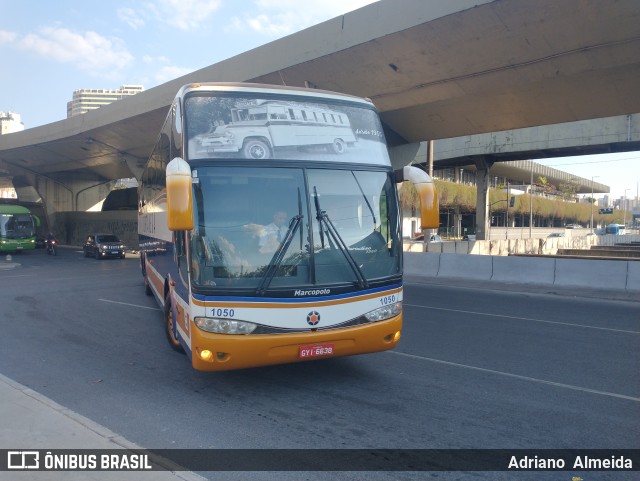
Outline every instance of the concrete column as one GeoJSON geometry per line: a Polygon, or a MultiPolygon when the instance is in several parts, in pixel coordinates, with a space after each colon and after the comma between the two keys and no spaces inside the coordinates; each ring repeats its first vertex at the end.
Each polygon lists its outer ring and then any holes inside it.
{"type": "Polygon", "coordinates": [[[477,171],[476,175],[477,189],[476,224],[476,240],[488,240],[489,232],[489,190],[491,178],[490,175],[490,169],[494,162],[484,156],[475,161],[477,171]]]}

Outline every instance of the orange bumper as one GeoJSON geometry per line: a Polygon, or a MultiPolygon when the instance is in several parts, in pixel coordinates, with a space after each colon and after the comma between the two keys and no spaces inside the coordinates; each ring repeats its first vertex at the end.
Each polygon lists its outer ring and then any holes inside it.
{"type": "Polygon", "coordinates": [[[348,328],[299,333],[267,335],[223,335],[202,331],[192,323],[192,364],[195,369],[205,371],[219,371],[323,359],[375,352],[393,349],[398,343],[402,326],[402,314],[386,320],[348,328]],[[300,359],[300,346],[312,346],[319,344],[333,344],[333,353],[327,356],[300,359]],[[212,352],[209,360],[204,360],[200,355],[205,350],[212,352]]]}

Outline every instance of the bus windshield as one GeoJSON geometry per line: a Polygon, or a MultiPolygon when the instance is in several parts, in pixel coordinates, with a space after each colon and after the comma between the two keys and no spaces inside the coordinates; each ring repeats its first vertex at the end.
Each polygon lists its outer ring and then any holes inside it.
{"type": "Polygon", "coordinates": [[[342,285],[366,287],[369,282],[400,274],[399,232],[394,185],[389,171],[337,168],[239,167],[226,166],[199,166],[194,174],[194,203],[195,229],[191,232],[192,278],[193,287],[202,290],[212,287],[239,290],[246,294],[259,294],[265,290],[342,285]]]}
{"type": "Polygon", "coordinates": [[[11,239],[25,239],[35,235],[35,229],[32,216],[28,214],[0,214],[0,237],[11,239]]]}

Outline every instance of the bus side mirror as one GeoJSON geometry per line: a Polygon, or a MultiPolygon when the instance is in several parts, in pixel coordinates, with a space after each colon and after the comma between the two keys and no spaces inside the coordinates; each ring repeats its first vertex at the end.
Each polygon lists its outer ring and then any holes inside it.
{"type": "Polygon", "coordinates": [[[193,214],[192,185],[191,170],[187,162],[177,156],[167,165],[166,172],[167,214],[168,229],[172,231],[186,230],[190,230],[194,228],[193,214]]]}
{"type": "Polygon", "coordinates": [[[439,228],[439,206],[437,194],[433,180],[428,174],[421,169],[413,166],[406,166],[402,169],[399,181],[408,181],[413,184],[420,199],[420,207],[421,229],[439,228]]]}

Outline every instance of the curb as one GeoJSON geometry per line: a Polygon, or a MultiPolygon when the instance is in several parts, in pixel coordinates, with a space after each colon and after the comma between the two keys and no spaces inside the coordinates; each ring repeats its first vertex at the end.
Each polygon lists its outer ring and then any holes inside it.
{"type": "MultiPolygon", "coordinates": [[[[45,408],[53,410],[85,428],[106,439],[115,445],[113,449],[144,450],[146,449],[132,442],[103,426],[61,405],[41,394],[1,374],[0,375],[0,382],[42,404],[45,408]]],[[[184,471],[174,471],[181,468],[171,461],[163,459],[161,464],[178,479],[185,481],[206,481],[206,479],[192,472],[184,471]]]]}

